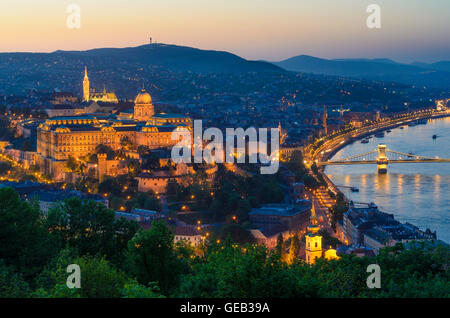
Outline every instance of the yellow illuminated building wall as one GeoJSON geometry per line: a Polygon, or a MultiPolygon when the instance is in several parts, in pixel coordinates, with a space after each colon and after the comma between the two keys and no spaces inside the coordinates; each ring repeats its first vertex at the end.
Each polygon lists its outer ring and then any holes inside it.
{"type": "MultiPolygon", "coordinates": [[[[134,109],[136,113],[134,115],[135,123],[123,122],[119,120],[109,120],[99,119],[95,116],[88,115],[53,117],[48,119],[37,128],[37,153],[44,162],[44,174],[55,170],[53,166],[66,160],[71,156],[77,158],[94,153],[97,146],[101,144],[108,146],[114,150],[122,148],[122,142],[126,139],[136,146],[144,145],[152,149],[171,147],[180,141],[171,139],[173,130],[191,131],[192,121],[188,116],[163,114],[159,117],[153,119],[154,112],[150,95],[144,91],[136,97],[134,109]]],[[[88,85],[88,79],[84,84],[88,85]]]]}
{"type": "Polygon", "coordinates": [[[90,85],[87,73],[87,67],[85,67],[85,74],[83,82],[83,97],[84,101],[89,101],[90,99],[90,85]]]}
{"type": "Polygon", "coordinates": [[[305,236],[306,244],[305,254],[306,258],[306,262],[309,264],[313,264],[318,257],[319,259],[322,255],[322,236],[319,235],[318,232],[320,228],[318,224],[315,212],[315,203],[313,200],[312,204],[311,215],[311,224],[307,227],[308,232],[305,236]]]}

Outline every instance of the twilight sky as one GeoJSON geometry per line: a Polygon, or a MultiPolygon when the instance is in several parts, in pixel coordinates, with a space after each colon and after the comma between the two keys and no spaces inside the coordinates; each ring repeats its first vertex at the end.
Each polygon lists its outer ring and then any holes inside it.
{"type": "Polygon", "coordinates": [[[326,58],[362,57],[367,58],[385,57],[404,62],[450,60],[450,0],[94,0],[1,0],[0,5],[0,52],[30,51],[49,52],[60,49],[69,50],[80,50],[102,47],[124,47],[145,44],[150,36],[158,42],[190,46],[206,49],[225,50],[249,59],[281,60],[295,55],[306,54],[326,58]],[[366,8],[371,2],[381,6],[381,29],[369,29],[366,25],[366,8]],[[69,29],[66,25],[67,16],[66,7],[73,2],[81,7],[81,29],[69,29]]]}

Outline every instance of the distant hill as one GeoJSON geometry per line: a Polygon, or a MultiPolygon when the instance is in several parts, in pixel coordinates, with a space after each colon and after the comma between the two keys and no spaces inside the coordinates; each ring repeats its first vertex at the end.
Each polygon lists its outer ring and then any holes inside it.
{"type": "Polygon", "coordinates": [[[398,63],[389,59],[342,59],[328,60],[306,55],[300,55],[278,62],[274,62],[274,64],[291,71],[330,75],[351,77],[374,80],[395,81],[402,83],[420,86],[443,87],[447,88],[450,87],[450,62],[440,62],[432,64],[420,63],[406,64],[398,63]]]}
{"type": "Polygon", "coordinates": [[[431,69],[441,71],[450,72],[450,61],[439,61],[441,62],[432,63],[428,64],[428,63],[415,62],[410,65],[412,65],[423,68],[427,69],[431,69]]]}
{"type": "Polygon", "coordinates": [[[189,47],[163,44],[149,44],[136,47],[118,48],[103,48],[84,51],[58,51],[48,54],[69,58],[83,59],[88,58],[100,59],[104,62],[113,63],[117,65],[125,63],[135,63],[144,66],[158,66],[165,69],[178,72],[190,71],[198,73],[231,73],[254,72],[284,72],[283,69],[270,63],[262,61],[250,61],[233,54],[223,51],[203,50],[189,47]]]}
{"type": "Polygon", "coordinates": [[[396,64],[398,63],[390,59],[386,58],[366,59],[368,58],[351,58],[353,59],[348,58],[346,59],[333,59],[332,61],[354,62],[372,62],[390,64],[396,64]]]}
{"type": "MultiPolygon", "coordinates": [[[[98,90],[111,89],[124,98],[130,98],[136,94],[136,90],[141,88],[143,84],[156,86],[160,85],[167,86],[169,82],[180,90],[186,89],[182,94],[189,94],[188,86],[195,85],[195,80],[185,83],[186,76],[177,77],[176,73],[190,73],[194,80],[195,74],[217,74],[221,73],[238,75],[248,73],[263,74],[271,74],[286,73],[286,70],[265,61],[249,61],[231,53],[220,51],[204,50],[188,47],[163,44],[158,43],[126,48],[101,48],[82,51],[57,51],[49,53],[0,53],[0,94],[21,94],[26,95],[30,90],[49,91],[71,91],[80,95],[84,67],[87,66],[92,88],[98,90]]],[[[153,86],[152,94],[158,94],[159,89],[153,86]]]]}

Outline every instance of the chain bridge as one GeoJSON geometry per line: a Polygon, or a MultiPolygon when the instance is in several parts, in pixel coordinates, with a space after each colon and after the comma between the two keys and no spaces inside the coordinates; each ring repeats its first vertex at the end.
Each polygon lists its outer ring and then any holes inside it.
{"type": "Polygon", "coordinates": [[[378,173],[387,173],[387,168],[388,164],[399,163],[450,163],[450,159],[440,158],[436,157],[434,158],[416,155],[409,153],[404,153],[388,149],[385,144],[379,144],[377,149],[366,153],[340,159],[320,162],[316,164],[323,166],[326,165],[341,165],[364,164],[376,164],[378,173]]]}

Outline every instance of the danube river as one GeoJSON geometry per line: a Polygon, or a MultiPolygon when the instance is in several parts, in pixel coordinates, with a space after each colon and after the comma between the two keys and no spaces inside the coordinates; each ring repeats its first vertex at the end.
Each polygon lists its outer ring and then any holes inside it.
{"type": "MultiPolygon", "coordinates": [[[[397,220],[414,224],[423,230],[427,228],[437,232],[438,238],[450,244],[450,163],[406,163],[388,165],[388,173],[384,175],[377,174],[376,165],[327,166],[325,172],[334,183],[352,200],[360,202],[374,202],[382,211],[394,214],[397,220]],[[353,192],[343,186],[351,186],[359,188],[359,192],[353,192]]],[[[404,129],[396,128],[389,133],[385,132],[385,138],[370,138],[368,143],[364,144],[360,141],[356,141],[337,152],[333,159],[337,159],[365,153],[375,149],[381,143],[386,144],[387,148],[396,151],[429,157],[450,158],[450,117],[430,120],[426,124],[409,127],[404,125],[404,129]],[[437,135],[436,140],[431,137],[437,135]]]]}

